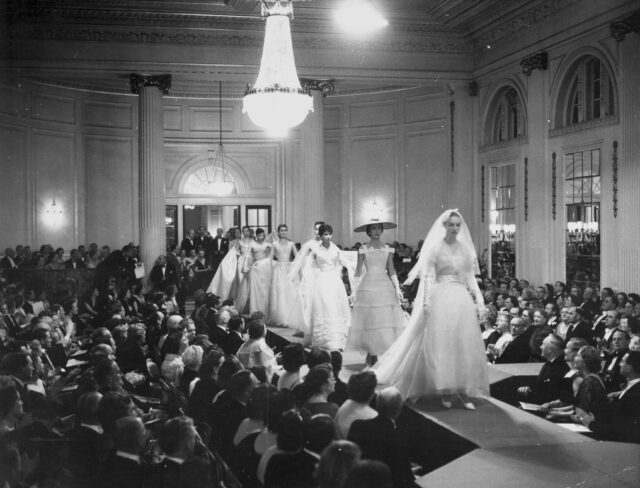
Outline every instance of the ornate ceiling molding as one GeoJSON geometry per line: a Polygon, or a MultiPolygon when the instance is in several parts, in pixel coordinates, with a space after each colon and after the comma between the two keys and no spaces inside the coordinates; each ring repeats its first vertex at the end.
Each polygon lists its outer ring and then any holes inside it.
{"type": "MultiPolygon", "coordinates": [[[[25,40],[52,41],[102,42],[108,43],[161,44],[198,45],[242,47],[263,47],[263,32],[250,32],[239,34],[232,32],[200,33],[189,33],[158,31],[90,29],[58,28],[51,26],[29,26],[15,29],[12,38],[25,40]]],[[[423,53],[467,54],[472,53],[472,46],[465,40],[454,41],[441,39],[432,40],[392,39],[388,40],[366,41],[293,35],[295,47],[304,49],[377,51],[423,53]]]]}
{"type": "Polygon", "coordinates": [[[611,23],[610,28],[612,36],[616,41],[622,41],[628,33],[640,33],[640,11],[637,11],[632,14],[620,20],[611,23]]]}

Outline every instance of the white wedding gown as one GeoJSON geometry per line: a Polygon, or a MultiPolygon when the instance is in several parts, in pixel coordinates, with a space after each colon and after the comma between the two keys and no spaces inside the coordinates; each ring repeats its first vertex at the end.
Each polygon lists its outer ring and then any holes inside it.
{"type": "Polygon", "coordinates": [[[476,297],[481,296],[473,272],[471,255],[459,244],[451,246],[443,242],[427,262],[427,268],[421,280],[416,301],[408,326],[397,340],[372,369],[376,373],[379,383],[398,388],[404,397],[415,400],[422,396],[463,393],[473,397],[483,397],[489,395],[489,386],[485,352],[477,317],[476,307],[470,292],[476,297]],[[425,302],[429,305],[426,313],[423,306],[425,302]]]}

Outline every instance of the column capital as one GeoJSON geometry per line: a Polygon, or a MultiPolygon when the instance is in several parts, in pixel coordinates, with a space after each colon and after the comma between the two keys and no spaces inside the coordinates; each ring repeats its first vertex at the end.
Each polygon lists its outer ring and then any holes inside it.
{"type": "Polygon", "coordinates": [[[544,51],[540,51],[526,57],[522,60],[520,64],[523,75],[529,76],[534,69],[546,70],[548,66],[548,53],[544,51]]]}
{"type": "Polygon", "coordinates": [[[142,88],[151,86],[160,88],[164,94],[168,94],[171,84],[172,78],[170,74],[160,75],[147,75],[131,74],[130,79],[131,92],[135,94],[139,94],[142,88]]]}
{"type": "Polygon", "coordinates": [[[640,10],[620,20],[616,21],[610,23],[610,28],[612,37],[617,41],[623,41],[627,33],[640,33],[640,10]]]}
{"type": "Polygon", "coordinates": [[[335,91],[334,79],[315,79],[301,78],[300,81],[304,90],[308,91],[315,90],[321,91],[324,96],[333,94],[335,91]]]}

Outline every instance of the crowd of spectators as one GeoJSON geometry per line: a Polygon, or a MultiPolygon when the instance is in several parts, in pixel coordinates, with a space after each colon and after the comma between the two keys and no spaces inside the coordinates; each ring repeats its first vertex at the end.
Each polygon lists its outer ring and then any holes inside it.
{"type": "MultiPolygon", "coordinates": [[[[342,357],[339,351],[306,350],[298,343],[276,350],[261,311],[245,318],[235,310],[233,302],[195,289],[193,311],[187,315],[180,283],[153,282],[146,293],[132,272],[137,264],[135,246],[129,245],[103,256],[95,268],[104,267],[105,273],[86,296],[76,296],[72,286],[38,290],[26,288],[11,271],[34,259],[24,248],[5,253],[9,260],[0,289],[0,473],[2,486],[169,486],[286,487],[349,487],[373,478],[378,486],[415,486],[412,465],[421,464],[426,454],[415,443],[421,438],[403,417],[403,399],[394,388],[376,392],[376,375],[368,371],[352,375],[346,385],[341,379],[342,357]],[[112,277],[125,274],[124,287],[116,291],[112,277]]],[[[485,279],[482,284],[487,311],[481,321],[488,359],[494,363],[544,361],[537,383],[520,389],[521,398],[541,404],[541,412],[552,419],[582,422],[603,439],[640,442],[639,345],[640,296],[590,288],[566,287],[561,283],[533,288],[524,280],[505,283],[485,279]]],[[[83,263],[94,247],[77,258],[83,263]]],[[[171,261],[169,254],[155,266],[171,261]]]]}

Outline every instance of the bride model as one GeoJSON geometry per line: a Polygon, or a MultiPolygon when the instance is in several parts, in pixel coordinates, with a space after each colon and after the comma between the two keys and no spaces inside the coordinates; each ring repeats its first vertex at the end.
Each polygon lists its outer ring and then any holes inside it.
{"type": "Polygon", "coordinates": [[[484,302],[474,275],[479,272],[476,254],[468,229],[457,209],[445,211],[436,221],[426,237],[417,263],[411,271],[405,284],[411,284],[418,276],[421,280],[409,324],[403,333],[373,368],[380,383],[391,385],[399,389],[405,398],[415,400],[424,396],[440,396],[443,407],[450,408],[455,394],[459,397],[466,409],[476,409],[469,397],[483,397],[488,395],[489,389],[485,350],[478,322],[478,312],[484,311],[484,302]]]}
{"type": "Polygon", "coordinates": [[[395,223],[373,221],[357,227],[354,232],[365,232],[372,240],[359,249],[355,277],[358,278],[365,273],[354,294],[350,333],[348,343],[349,347],[367,353],[366,364],[371,365],[376,362],[377,356],[387,351],[400,335],[406,324],[406,315],[400,304],[403,297],[393,263],[394,249],[382,243],[380,239],[384,229],[392,229],[396,227],[395,223]]]}
{"type": "Polygon", "coordinates": [[[270,295],[272,268],[271,261],[272,244],[265,241],[265,231],[261,228],[256,229],[256,241],[252,242],[250,252],[251,252],[252,262],[250,274],[250,312],[262,311],[267,318],[269,315],[270,295]]]}
{"type": "Polygon", "coordinates": [[[280,224],[277,229],[278,239],[274,241],[272,249],[273,269],[271,286],[269,322],[275,326],[296,327],[303,323],[302,309],[298,301],[298,294],[297,287],[288,277],[293,265],[293,260],[297,255],[297,250],[293,242],[287,239],[288,228],[286,224],[280,224]]]}

